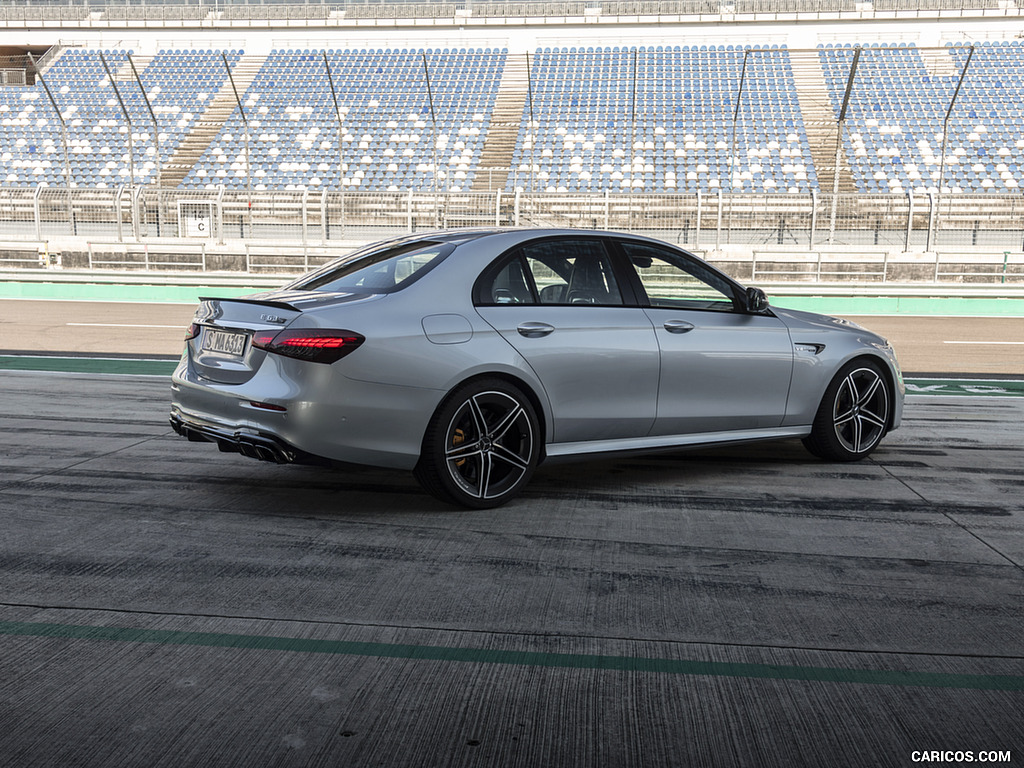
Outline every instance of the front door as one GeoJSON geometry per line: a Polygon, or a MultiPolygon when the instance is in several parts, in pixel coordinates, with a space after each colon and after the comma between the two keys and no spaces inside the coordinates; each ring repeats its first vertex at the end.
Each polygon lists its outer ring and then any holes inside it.
{"type": "Polygon", "coordinates": [[[662,353],[657,416],[651,435],[687,434],[778,427],[785,416],[793,363],[793,350],[787,326],[771,315],[746,313],[735,286],[697,259],[647,243],[621,242],[627,257],[635,270],[651,307],[646,310],[662,353]]]}
{"type": "Polygon", "coordinates": [[[529,363],[544,387],[552,407],[554,443],[647,436],[655,420],[659,374],[659,347],[644,309],[626,306],[603,241],[596,238],[556,238],[529,243],[510,255],[489,277],[477,295],[478,311],[529,363]]]}

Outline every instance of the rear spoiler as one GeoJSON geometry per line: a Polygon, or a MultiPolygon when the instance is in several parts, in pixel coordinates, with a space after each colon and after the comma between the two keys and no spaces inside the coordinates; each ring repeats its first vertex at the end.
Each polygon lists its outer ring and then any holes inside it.
{"type": "Polygon", "coordinates": [[[202,302],[208,301],[229,302],[266,306],[270,307],[298,312],[302,311],[300,308],[286,302],[274,300],[264,300],[240,298],[218,297],[208,297],[200,296],[199,299],[202,302]]]}

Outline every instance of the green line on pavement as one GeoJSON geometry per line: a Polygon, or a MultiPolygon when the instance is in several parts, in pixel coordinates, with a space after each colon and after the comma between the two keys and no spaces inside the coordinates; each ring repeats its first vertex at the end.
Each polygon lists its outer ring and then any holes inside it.
{"type": "Polygon", "coordinates": [[[47,372],[164,376],[170,376],[178,365],[176,360],[131,359],[76,357],[0,355],[0,370],[9,370],[47,372]]]}
{"type": "Polygon", "coordinates": [[[0,635],[93,641],[135,643],[253,650],[450,662],[685,675],[939,688],[1017,691],[1024,690],[1024,676],[967,674],[797,666],[602,655],[495,650],[403,644],[310,639],[268,636],[141,629],[133,628],[4,621],[0,623],[0,635]]]}
{"type": "MultiPolygon", "coordinates": [[[[170,303],[197,304],[200,296],[236,297],[264,291],[268,287],[240,286],[212,286],[144,284],[130,284],[69,282],[63,283],[27,282],[0,282],[0,298],[109,302],[170,303]]],[[[281,283],[286,282],[286,278],[282,278],[281,283]]]]}
{"type": "Polygon", "coordinates": [[[1024,299],[1014,298],[969,297],[879,296],[801,296],[782,293],[770,297],[771,305],[779,307],[814,312],[828,315],[857,316],[887,315],[892,316],[940,316],[1019,317],[1024,316],[1024,299]]]}
{"type": "Polygon", "coordinates": [[[905,380],[907,395],[980,396],[990,396],[1019,397],[1024,396],[1024,380],[956,379],[925,379],[911,378],[905,380]]]}
{"type": "MultiPolygon", "coordinates": [[[[1024,298],[975,296],[829,295],[807,295],[787,293],[785,288],[770,288],[771,303],[775,306],[834,315],[904,315],[1024,317],[1024,298]]],[[[282,276],[279,283],[274,281],[261,285],[217,285],[207,286],[162,284],[158,282],[143,284],[122,284],[100,280],[94,282],[67,280],[50,282],[34,281],[0,281],[0,298],[157,303],[197,304],[200,296],[236,297],[267,290],[273,286],[287,282],[290,278],[282,276]]]]}

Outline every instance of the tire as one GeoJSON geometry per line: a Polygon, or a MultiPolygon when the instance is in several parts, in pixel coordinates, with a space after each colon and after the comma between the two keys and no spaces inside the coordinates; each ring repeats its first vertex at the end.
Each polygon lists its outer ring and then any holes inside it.
{"type": "Polygon", "coordinates": [[[886,375],[877,363],[863,359],[850,362],[841,369],[827,387],[815,417],[810,435],[803,439],[804,446],[813,454],[823,459],[844,462],[861,460],[873,451],[887,432],[891,416],[892,398],[886,375]]]}
{"type": "Polygon", "coordinates": [[[426,491],[442,501],[470,508],[484,509],[499,506],[517,495],[530,480],[538,462],[541,446],[537,415],[531,401],[519,387],[501,379],[491,378],[471,381],[453,391],[440,405],[428,425],[419,462],[414,471],[415,477],[426,491]]]}

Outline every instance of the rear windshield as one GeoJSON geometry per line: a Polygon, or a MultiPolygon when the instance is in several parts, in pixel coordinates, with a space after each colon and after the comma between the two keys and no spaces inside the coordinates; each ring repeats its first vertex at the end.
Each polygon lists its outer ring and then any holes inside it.
{"type": "Polygon", "coordinates": [[[378,250],[363,251],[340,262],[333,263],[291,284],[288,288],[328,292],[373,293],[390,293],[401,289],[418,279],[453,250],[455,245],[427,240],[384,247],[378,250]]]}

